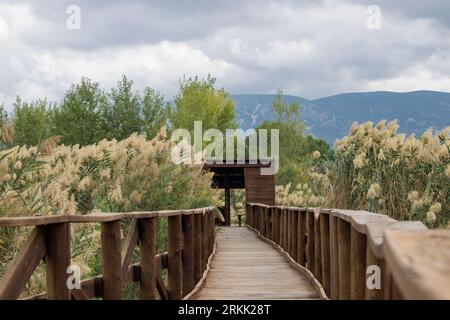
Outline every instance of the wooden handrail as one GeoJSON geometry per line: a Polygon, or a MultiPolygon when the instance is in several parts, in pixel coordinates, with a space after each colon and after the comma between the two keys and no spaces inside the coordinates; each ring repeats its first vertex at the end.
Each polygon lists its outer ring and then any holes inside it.
{"type": "Polygon", "coordinates": [[[109,222],[127,219],[155,218],[160,217],[166,217],[180,215],[200,214],[211,210],[215,207],[207,207],[205,208],[182,210],[170,210],[148,211],[136,212],[114,213],[92,213],[84,215],[61,215],[39,216],[9,217],[4,217],[0,218],[0,227],[11,227],[34,226],[68,222],[73,223],[109,222]]]}
{"type": "Polygon", "coordinates": [[[276,206],[248,203],[246,207],[246,224],[259,231],[261,235],[273,241],[294,260],[299,264],[307,268],[322,285],[329,298],[336,299],[450,299],[450,231],[441,231],[429,230],[420,222],[394,220],[384,215],[364,211],[276,206]]]}
{"type": "Polygon", "coordinates": [[[95,213],[84,215],[70,215],[0,218],[0,227],[34,226],[34,229],[0,280],[0,299],[18,299],[26,283],[42,259],[46,264],[47,292],[27,298],[31,299],[89,299],[93,298],[114,299],[121,299],[123,287],[133,282],[140,282],[141,299],[155,299],[157,291],[161,299],[179,299],[189,294],[200,279],[214,248],[215,236],[214,224],[216,210],[212,207],[197,209],[118,213],[95,213]],[[102,241],[101,245],[103,274],[81,281],[81,289],[69,289],[66,282],[68,278],[67,269],[71,265],[70,234],[70,223],[102,223],[102,241]],[[168,252],[161,254],[156,254],[155,228],[157,219],[168,219],[168,252]],[[130,219],[131,221],[127,236],[122,246],[121,233],[121,220],[130,219]],[[132,253],[137,244],[140,248],[140,263],[130,264],[132,253]],[[167,269],[167,283],[161,277],[161,269],[167,269]]]}

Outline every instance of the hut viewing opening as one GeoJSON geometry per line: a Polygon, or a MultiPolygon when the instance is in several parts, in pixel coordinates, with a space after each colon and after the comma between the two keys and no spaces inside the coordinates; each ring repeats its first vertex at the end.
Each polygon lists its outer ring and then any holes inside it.
{"type": "Polygon", "coordinates": [[[224,223],[227,227],[231,225],[231,189],[245,189],[245,203],[260,203],[268,205],[275,205],[275,175],[265,175],[261,174],[261,168],[267,168],[271,167],[271,162],[267,163],[261,163],[261,161],[252,161],[246,160],[244,164],[234,160],[234,163],[213,163],[211,164],[205,163],[203,169],[214,173],[212,184],[212,188],[220,189],[224,189],[224,197],[225,201],[223,209],[223,213],[225,221],[224,223]]]}

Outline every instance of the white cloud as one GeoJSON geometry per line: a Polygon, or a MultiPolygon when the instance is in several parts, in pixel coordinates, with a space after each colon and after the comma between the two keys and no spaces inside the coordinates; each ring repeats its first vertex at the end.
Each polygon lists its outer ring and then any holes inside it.
{"type": "MultiPolygon", "coordinates": [[[[136,82],[136,87],[141,89],[149,85],[169,95],[174,95],[180,77],[184,75],[197,75],[205,77],[210,73],[222,80],[219,84],[246,76],[246,72],[234,65],[221,59],[212,59],[199,50],[187,44],[165,41],[157,44],[135,46],[118,49],[105,49],[87,53],[74,50],[62,50],[52,51],[46,50],[22,54],[19,58],[15,57],[14,62],[9,66],[20,78],[13,89],[26,99],[31,99],[45,96],[53,100],[57,100],[70,84],[77,81],[83,76],[88,77],[100,82],[105,88],[114,87],[123,74],[136,82]]],[[[13,100],[12,95],[8,100],[13,100]]]]}

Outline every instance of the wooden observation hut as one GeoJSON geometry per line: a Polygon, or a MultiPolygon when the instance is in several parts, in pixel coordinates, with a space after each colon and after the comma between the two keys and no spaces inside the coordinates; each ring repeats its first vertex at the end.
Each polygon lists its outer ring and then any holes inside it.
{"type": "Polygon", "coordinates": [[[262,164],[261,162],[251,163],[247,159],[245,163],[239,163],[236,161],[233,163],[221,163],[205,164],[203,169],[214,173],[212,185],[213,188],[224,189],[225,195],[224,217],[226,226],[231,225],[230,208],[230,189],[245,189],[245,197],[246,203],[260,203],[270,205],[275,205],[275,175],[261,175],[261,169],[270,167],[272,163],[266,164],[262,164]]]}

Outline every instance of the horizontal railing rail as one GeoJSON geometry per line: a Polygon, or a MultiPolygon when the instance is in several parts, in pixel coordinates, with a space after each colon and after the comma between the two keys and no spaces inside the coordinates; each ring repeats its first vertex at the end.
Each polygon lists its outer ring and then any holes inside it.
{"type": "Polygon", "coordinates": [[[204,279],[208,261],[214,250],[215,242],[215,208],[209,207],[189,210],[167,210],[147,212],[112,213],[95,213],[84,215],[66,215],[0,218],[0,227],[34,227],[30,234],[0,280],[0,299],[18,299],[31,276],[40,263],[44,260],[46,277],[46,292],[25,299],[70,299],[81,300],[95,298],[112,299],[117,300],[122,298],[124,287],[132,283],[140,283],[140,299],[157,299],[157,292],[161,300],[172,299],[177,300],[187,296],[198,287],[200,282],[204,279]],[[80,289],[70,289],[67,283],[68,276],[67,271],[71,263],[71,223],[101,223],[102,274],[82,281],[80,289]],[[167,219],[167,252],[156,254],[156,233],[157,219],[167,219]],[[126,238],[121,240],[121,224],[122,220],[130,220],[126,238]],[[132,264],[132,256],[135,246],[139,246],[139,262],[132,264]],[[162,269],[168,269],[165,280],[162,276],[162,269]]]}
{"type": "Polygon", "coordinates": [[[308,269],[322,286],[328,297],[332,299],[450,299],[450,231],[440,230],[429,230],[421,222],[403,221],[396,221],[384,215],[361,211],[277,206],[249,203],[246,207],[246,224],[260,232],[261,236],[272,241],[298,264],[308,269]]]}

